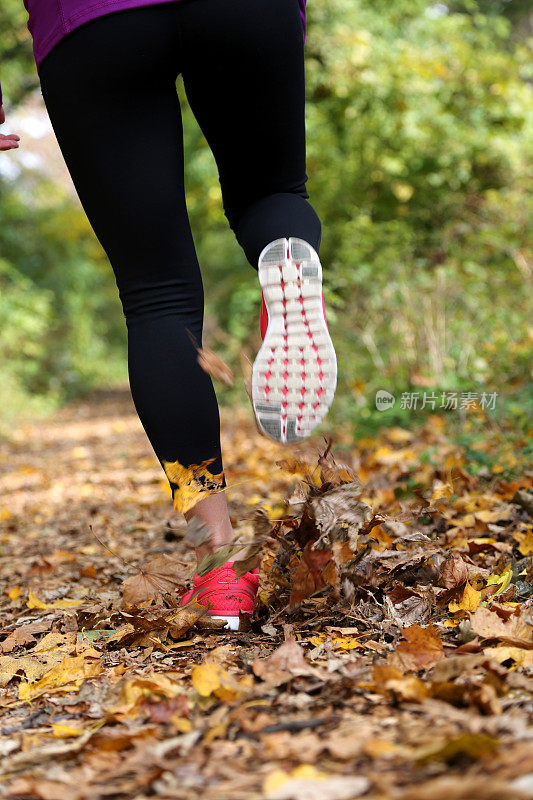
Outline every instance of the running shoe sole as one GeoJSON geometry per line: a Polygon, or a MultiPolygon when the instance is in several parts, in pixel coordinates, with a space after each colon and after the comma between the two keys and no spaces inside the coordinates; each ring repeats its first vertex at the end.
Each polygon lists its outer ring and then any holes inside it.
{"type": "Polygon", "coordinates": [[[258,273],[268,314],[268,326],[262,346],[255,360],[252,376],[252,402],[259,426],[268,437],[280,443],[292,443],[309,437],[325,417],[333,400],[337,378],[337,365],[335,352],[324,316],[322,301],[322,269],[318,255],[312,246],[302,239],[292,237],[279,239],[266,246],[259,258],[258,273]]]}

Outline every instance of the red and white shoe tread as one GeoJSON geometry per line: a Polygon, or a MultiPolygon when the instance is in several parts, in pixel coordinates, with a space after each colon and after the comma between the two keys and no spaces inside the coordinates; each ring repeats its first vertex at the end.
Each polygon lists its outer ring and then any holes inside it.
{"type": "Polygon", "coordinates": [[[256,416],[261,427],[269,437],[284,443],[308,437],[326,416],[334,396],[337,376],[336,356],[324,315],[322,288],[322,269],[317,252],[304,240],[293,237],[270,243],[260,255],[258,268],[259,278],[268,315],[268,325],[263,344],[255,360],[252,377],[252,397],[256,416]]]}

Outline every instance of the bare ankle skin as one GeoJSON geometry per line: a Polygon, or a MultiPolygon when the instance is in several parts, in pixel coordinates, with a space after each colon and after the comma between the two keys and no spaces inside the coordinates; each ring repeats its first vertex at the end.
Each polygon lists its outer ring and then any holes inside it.
{"type": "MultiPolygon", "coordinates": [[[[206,555],[211,555],[222,547],[231,543],[235,535],[231,522],[225,492],[219,492],[201,499],[193,508],[183,514],[188,522],[196,518],[209,528],[211,535],[209,541],[203,544],[195,549],[198,565],[206,555]]],[[[235,553],[230,560],[237,560],[241,554],[235,553]]]]}

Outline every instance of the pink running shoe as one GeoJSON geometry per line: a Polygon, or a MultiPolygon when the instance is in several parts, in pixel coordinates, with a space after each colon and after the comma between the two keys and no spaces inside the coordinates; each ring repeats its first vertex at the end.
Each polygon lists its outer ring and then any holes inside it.
{"type": "Polygon", "coordinates": [[[207,614],[214,619],[223,619],[227,621],[226,629],[239,630],[239,612],[252,614],[255,608],[255,602],[258,585],[258,569],[247,573],[240,578],[236,577],[232,560],[222,566],[212,570],[202,577],[195,574],[193,578],[193,588],[186,593],[180,600],[180,605],[185,605],[193,600],[202,605],[208,605],[209,600],[212,605],[207,614]]]}
{"type": "Polygon", "coordinates": [[[292,443],[309,437],[326,416],[334,396],[337,379],[337,366],[336,355],[327,325],[322,288],[322,269],[318,255],[311,245],[298,237],[277,239],[266,246],[259,257],[258,272],[262,293],[260,327],[263,344],[254,363],[252,377],[252,401],[258,424],[268,437],[280,443],[292,443]]]}

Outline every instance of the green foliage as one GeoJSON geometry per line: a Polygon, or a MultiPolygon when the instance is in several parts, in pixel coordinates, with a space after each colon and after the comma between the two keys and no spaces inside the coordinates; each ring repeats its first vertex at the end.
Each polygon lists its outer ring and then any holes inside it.
{"type": "MultiPolygon", "coordinates": [[[[110,268],[81,209],[59,195],[50,205],[20,197],[20,192],[12,186],[0,186],[0,342],[2,425],[4,429],[18,416],[40,413],[96,384],[125,377],[124,356],[124,327],[110,268]]],[[[47,187],[53,199],[53,189],[41,183],[40,188],[46,194],[47,187]]]]}
{"type": "Polygon", "coordinates": [[[28,16],[21,0],[2,0],[0,7],[0,81],[2,85],[3,92],[11,106],[16,105],[32,90],[39,86],[33,59],[31,41],[27,28],[27,22],[28,16]]]}

